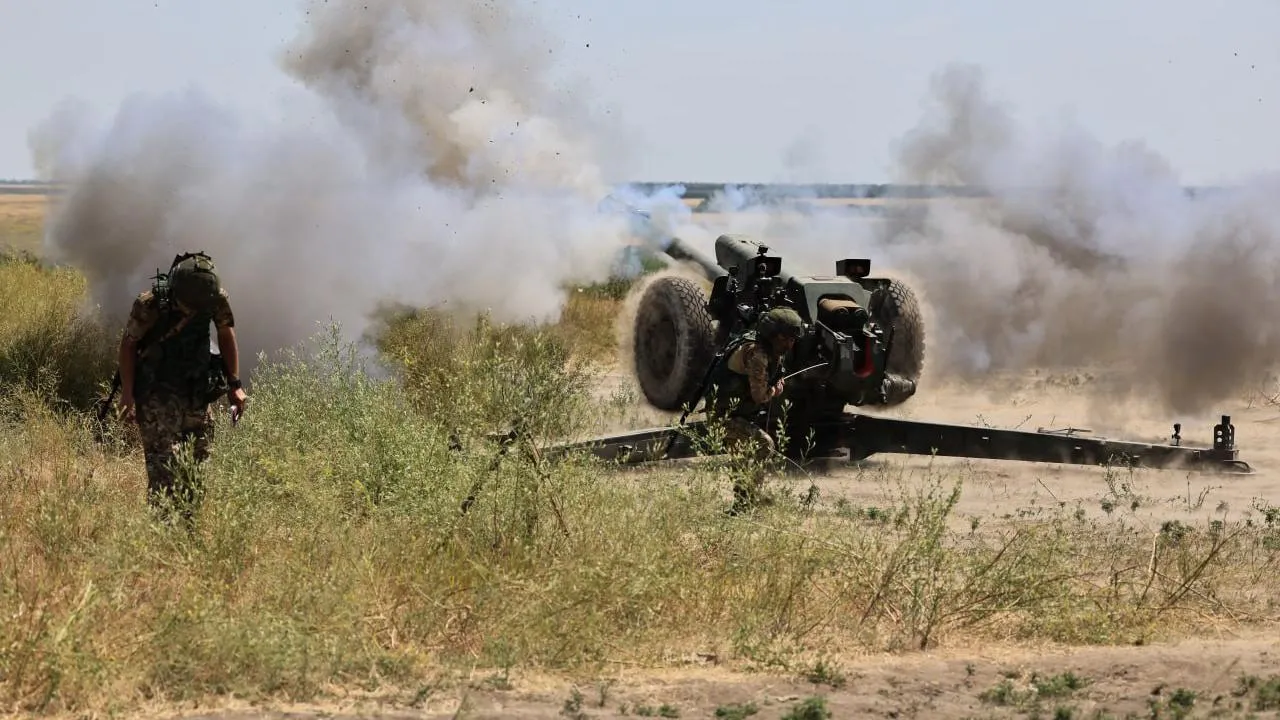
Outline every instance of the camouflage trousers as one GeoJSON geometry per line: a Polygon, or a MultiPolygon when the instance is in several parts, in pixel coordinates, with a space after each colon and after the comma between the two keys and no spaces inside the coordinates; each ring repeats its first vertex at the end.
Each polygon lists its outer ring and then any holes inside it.
{"type": "Polygon", "coordinates": [[[724,439],[726,450],[732,453],[739,454],[748,465],[736,468],[733,491],[734,495],[733,513],[761,503],[765,474],[765,463],[774,455],[775,445],[773,438],[762,428],[745,418],[731,416],[724,420],[724,439]]]}
{"type": "Polygon", "coordinates": [[[212,412],[207,405],[193,405],[191,401],[176,395],[158,393],[139,400],[136,409],[137,421],[143,445],[148,482],[148,502],[160,511],[177,510],[186,520],[190,521],[199,498],[200,485],[199,478],[183,470],[182,460],[195,461],[188,464],[193,470],[208,458],[213,426],[212,412]]]}

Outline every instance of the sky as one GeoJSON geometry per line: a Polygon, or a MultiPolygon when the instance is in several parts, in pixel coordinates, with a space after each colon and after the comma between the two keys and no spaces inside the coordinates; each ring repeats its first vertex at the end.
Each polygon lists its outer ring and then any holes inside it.
{"type": "MultiPolygon", "coordinates": [[[[1186,185],[1232,183],[1280,166],[1280,45],[1274,41],[1280,10],[1277,0],[1237,0],[1221,4],[1181,0],[1039,2],[908,0],[870,3],[857,0],[644,0],[529,0],[556,39],[547,47],[569,92],[581,93],[626,130],[618,138],[628,152],[607,169],[613,181],[758,182],[891,182],[895,144],[919,120],[931,77],[953,62],[981,66],[994,95],[1030,127],[1069,117],[1106,144],[1140,140],[1168,160],[1186,185]]],[[[27,135],[67,99],[81,102],[107,117],[132,95],[196,87],[242,115],[269,114],[291,81],[279,68],[278,55],[302,27],[303,4],[289,0],[151,1],[133,0],[0,0],[0,47],[10,67],[0,79],[0,178],[29,178],[35,173],[27,135]]]]}

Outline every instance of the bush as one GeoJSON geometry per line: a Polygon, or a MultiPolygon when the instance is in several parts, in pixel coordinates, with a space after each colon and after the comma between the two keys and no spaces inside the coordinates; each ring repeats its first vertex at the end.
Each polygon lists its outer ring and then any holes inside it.
{"type": "Polygon", "coordinates": [[[115,365],[114,339],[85,308],[86,286],[83,277],[72,269],[44,267],[30,254],[7,254],[0,257],[0,394],[13,393],[19,388],[36,391],[48,400],[70,408],[88,409],[101,393],[104,378],[110,377],[115,365]]]}
{"type": "Polygon", "coordinates": [[[430,421],[461,437],[471,437],[518,425],[536,438],[562,437],[582,427],[591,412],[590,391],[596,376],[593,367],[577,361],[560,332],[526,326],[498,326],[482,315],[466,327],[450,315],[430,310],[390,311],[375,338],[381,358],[397,373],[401,387],[415,407],[430,421]]]}

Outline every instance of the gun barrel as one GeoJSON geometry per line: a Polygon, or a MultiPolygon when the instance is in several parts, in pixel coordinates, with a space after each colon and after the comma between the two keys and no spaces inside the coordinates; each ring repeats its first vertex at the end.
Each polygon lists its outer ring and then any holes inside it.
{"type": "MultiPolygon", "coordinates": [[[[759,261],[760,251],[764,244],[741,235],[731,234],[725,234],[717,238],[715,246],[717,265],[721,267],[743,267],[759,261]]],[[[789,284],[792,278],[792,274],[784,269],[779,269],[776,276],[785,284],[789,284]]]]}
{"type": "Polygon", "coordinates": [[[666,254],[677,260],[694,262],[701,268],[709,280],[714,280],[719,277],[728,275],[727,270],[719,265],[713,260],[678,238],[671,238],[665,250],[666,254]]]}

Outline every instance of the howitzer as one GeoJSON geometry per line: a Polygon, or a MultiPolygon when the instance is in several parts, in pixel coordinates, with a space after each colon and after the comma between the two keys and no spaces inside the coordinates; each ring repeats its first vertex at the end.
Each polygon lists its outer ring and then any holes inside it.
{"type": "MultiPolygon", "coordinates": [[[[839,418],[823,423],[821,429],[842,449],[839,454],[813,458],[798,452],[800,465],[829,460],[858,461],[883,453],[1082,465],[1182,470],[1199,472],[1252,474],[1252,466],[1239,458],[1231,416],[1224,416],[1214,427],[1212,445],[1204,447],[1182,445],[1180,424],[1176,424],[1172,443],[1148,443],[1089,436],[1053,430],[1013,430],[908,420],[855,413],[842,413],[839,418]]],[[[709,428],[705,421],[695,421],[678,428],[651,428],[550,447],[541,451],[544,459],[585,451],[606,461],[628,464],[684,459],[707,455],[709,428]]]]}
{"type": "Polygon", "coordinates": [[[789,439],[787,454],[803,463],[822,457],[861,460],[881,452],[1088,465],[1120,464],[1139,467],[1249,473],[1250,465],[1239,459],[1231,417],[1223,415],[1209,447],[1183,446],[1178,424],[1170,445],[1081,436],[1073,432],[1007,430],[889,418],[845,411],[847,406],[891,407],[907,401],[915,394],[924,362],[925,338],[919,303],[909,287],[897,279],[871,277],[869,259],[838,259],[833,275],[804,275],[788,272],[768,247],[739,235],[720,235],[712,259],[679,239],[670,239],[663,249],[670,260],[695,266],[711,285],[709,296],[697,282],[668,275],[650,282],[640,299],[634,326],[634,366],[642,392],[653,406],[668,411],[685,410],[679,426],[633,431],[544,449],[544,457],[584,450],[606,460],[634,463],[708,455],[707,420],[685,423],[689,414],[704,397],[710,369],[731,337],[753,327],[758,317],[773,307],[791,307],[805,321],[804,333],[787,357],[784,428],[789,439]]]}
{"type": "Polygon", "coordinates": [[[788,423],[792,437],[812,431],[822,436],[847,406],[895,406],[913,396],[923,366],[924,328],[916,296],[907,285],[895,279],[870,277],[870,260],[858,258],[838,260],[832,275],[798,275],[785,270],[780,256],[770,254],[767,246],[740,235],[722,235],[715,240],[714,260],[679,239],[670,239],[664,251],[669,258],[696,266],[711,284],[709,296],[692,280],[669,276],[653,280],[640,299],[634,326],[634,364],[642,392],[653,406],[670,411],[695,406],[705,393],[707,373],[719,348],[736,335],[753,327],[760,315],[777,306],[794,309],[805,323],[805,331],[786,360],[787,367],[802,370],[787,380],[785,398],[790,401],[788,423]]]}

